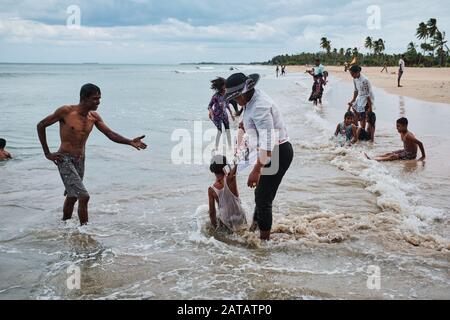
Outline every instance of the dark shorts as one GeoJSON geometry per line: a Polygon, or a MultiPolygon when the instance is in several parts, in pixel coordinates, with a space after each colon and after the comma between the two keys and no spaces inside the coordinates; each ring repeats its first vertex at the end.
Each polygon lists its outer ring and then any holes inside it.
{"type": "Polygon", "coordinates": [[[356,117],[358,121],[362,121],[366,119],[366,112],[356,112],[356,117]]]}
{"type": "Polygon", "coordinates": [[[369,141],[371,140],[371,136],[370,136],[369,132],[365,131],[367,130],[361,129],[359,135],[358,139],[361,141],[369,141]]]}
{"type": "Polygon", "coordinates": [[[367,115],[367,119],[368,117],[367,122],[373,127],[375,127],[376,121],[376,114],[373,112],[368,112],[367,115]]]}
{"type": "Polygon", "coordinates": [[[65,187],[65,191],[64,195],[72,198],[76,198],[89,197],[89,194],[85,187],[83,183],[84,172],[85,166],[85,157],[77,157],[67,154],[63,154],[63,160],[57,163],[60,175],[65,187]]]}
{"type": "Polygon", "coordinates": [[[417,158],[417,154],[414,154],[403,149],[402,150],[398,150],[393,152],[395,154],[399,157],[399,160],[415,160],[417,158]]]}

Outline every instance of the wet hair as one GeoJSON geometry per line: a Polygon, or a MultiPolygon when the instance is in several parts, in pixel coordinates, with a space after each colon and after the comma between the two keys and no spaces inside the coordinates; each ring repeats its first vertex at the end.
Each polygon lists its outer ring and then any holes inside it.
{"type": "Polygon", "coordinates": [[[220,77],[217,78],[211,81],[211,89],[216,91],[218,92],[222,91],[223,87],[225,86],[226,80],[224,78],[220,77]]]}
{"type": "Polygon", "coordinates": [[[351,65],[350,71],[354,73],[361,72],[362,68],[361,67],[357,65],[353,65],[352,67],[351,65]]]}
{"type": "Polygon", "coordinates": [[[223,174],[223,169],[227,164],[227,160],[225,156],[221,155],[217,155],[212,158],[210,166],[210,170],[212,173],[219,174],[223,174]]]}
{"type": "Polygon", "coordinates": [[[99,87],[93,84],[89,83],[82,86],[80,92],[80,100],[83,100],[90,97],[95,94],[101,94],[101,91],[99,87]]]}
{"type": "Polygon", "coordinates": [[[400,117],[397,121],[397,124],[402,124],[400,125],[408,126],[408,122],[407,118],[403,117],[401,119],[400,117]]]}
{"type": "Polygon", "coordinates": [[[6,140],[2,138],[0,138],[0,149],[1,149],[5,148],[6,144],[6,140]]]}
{"type": "Polygon", "coordinates": [[[354,113],[350,111],[347,111],[344,116],[344,118],[354,118],[354,113]]]}

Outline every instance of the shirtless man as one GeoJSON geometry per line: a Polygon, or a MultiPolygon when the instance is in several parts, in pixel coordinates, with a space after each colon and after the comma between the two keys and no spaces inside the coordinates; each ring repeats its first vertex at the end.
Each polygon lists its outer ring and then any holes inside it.
{"type": "Polygon", "coordinates": [[[4,149],[6,146],[6,140],[1,138],[0,139],[0,161],[3,160],[7,160],[12,159],[12,157],[10,153],[4,149]]]}
{"type": "Polygon", "coordinates": [[[66,198],[64,203],[63,212],[63,220],[71,219],[75,203],[78,201],[78,214],[81,226],[87,224],[88,220],[88,204],[90,197],[83,183],[85,152],[85,145],[94,125],[106,136],[111,140],[120,144],[126,144],[132,146],[138,150],[147,148],[146,144],[141,141],[145,136],[143,136],[130,140],[114,132],[105,124],[100,116],[96,111],[100,103],[101,96],[101,92],[99,88],[92,84],[86,84],[81,88],[80,95],[80,103],[77,105],[72,105],[62,106],[53,113],[38,123],[37,128],[40,141],[46,158],[54,163],[58,168],[66,190],[65,193],[66,198]],[[48,146],[46,138],[46,128],[56,123],[60,122],[60,134],[61,144],[58,152],[51,153],[48,146]]]}
{"type": "MultiPolygon", "coordinates": [[[[423,143],[415,138],[414,134],[408,131],[408,120],[405,118],[401,118],[397,120],[397,129],[401,136],[404,145],[404,149],[385,154],[377,157],[372,160],[381,161],[406,160],[415,160],[417,157],[417,153],[419,147],[422,155],[419,161],[423,161],[426,157],[424,148],[423,143]]],[[[365,156],[370,159],[367,155],[365,156]]]]}

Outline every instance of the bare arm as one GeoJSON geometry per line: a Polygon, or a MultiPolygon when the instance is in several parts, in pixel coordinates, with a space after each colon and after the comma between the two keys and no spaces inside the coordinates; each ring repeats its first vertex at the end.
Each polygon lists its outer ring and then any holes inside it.
{"type": "Polygon", "coordinates": [[[423,143],[414,137],[413,137],[409,135],[408,138],[411,142],[417,144],[420,149],[422,156],[419,160],[420,161],[425,159],[426,157],[426,156],[423,143]]]}
{"type": "Polygon", "coordinates": [[[56,164],[60,157],[59,153],[51,153],[49,149],[46,137],[46,128],[62,120],[67,113],[71,109],[68,107],[60,107],[52,114],[48,116],[39,122],[37,126],[38,136],[45,155],[47,159],[48,159],[56,164]]]}
{"type": "Polygon", "coordinates": [[[351,107],[352,107],[354,102],[355,102],[358,95],[358,91],[356,90],[355,89],[352,100],[348,103],[349,106],[348,111],[350,111],[351,107]]]}
{"type": "Polygon", "coordinates": [[[214,189],[213,191],[211,187],[208,189],[209,207],[209,213],[211,224],[214,228],[217,228],[217,224],[216,211],[215,204],[214,189]]]}
{"type": "Polygon", "coordinates": [[[126,138],[115,132],[110,129],[105,123],[98,113],[93,112],[92,114],[96,118],[95,125],[99,131],[100,131],[113,142],[121,144],[130,145],[134,147],[138,150],[142,149],[146,149],[147,145],[139,140],[145,138],[145,135],[131,140],[126,138]]]}
{"type": "Polygon", "coordinates": [[[334,135],[337,136],[338,136],[338,135],[340,131],[340,124],[338,124],[334,135]]]}

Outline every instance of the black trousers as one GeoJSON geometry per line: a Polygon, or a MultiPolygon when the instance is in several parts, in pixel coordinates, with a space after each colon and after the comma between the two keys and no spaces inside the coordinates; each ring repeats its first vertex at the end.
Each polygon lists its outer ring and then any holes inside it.
{"type": "Polygon", "coordinates": [[[285,174],[289,168],[293,159],[294,154],[292,146],[290,142],[287,142],[275,147],[272,153],[272,157],[271,161],[263,170],[257,187],[255,190],[255,202],[256,204],[254,214],[254,221],[256,221],[260,230],[263,231],[270,231],[272,227],[272,204],[278,190],[278,188],[285,174]],[[265,175],[264,171],[273,166],[278,167],[276,174],[270,175],[265,175]]]}

